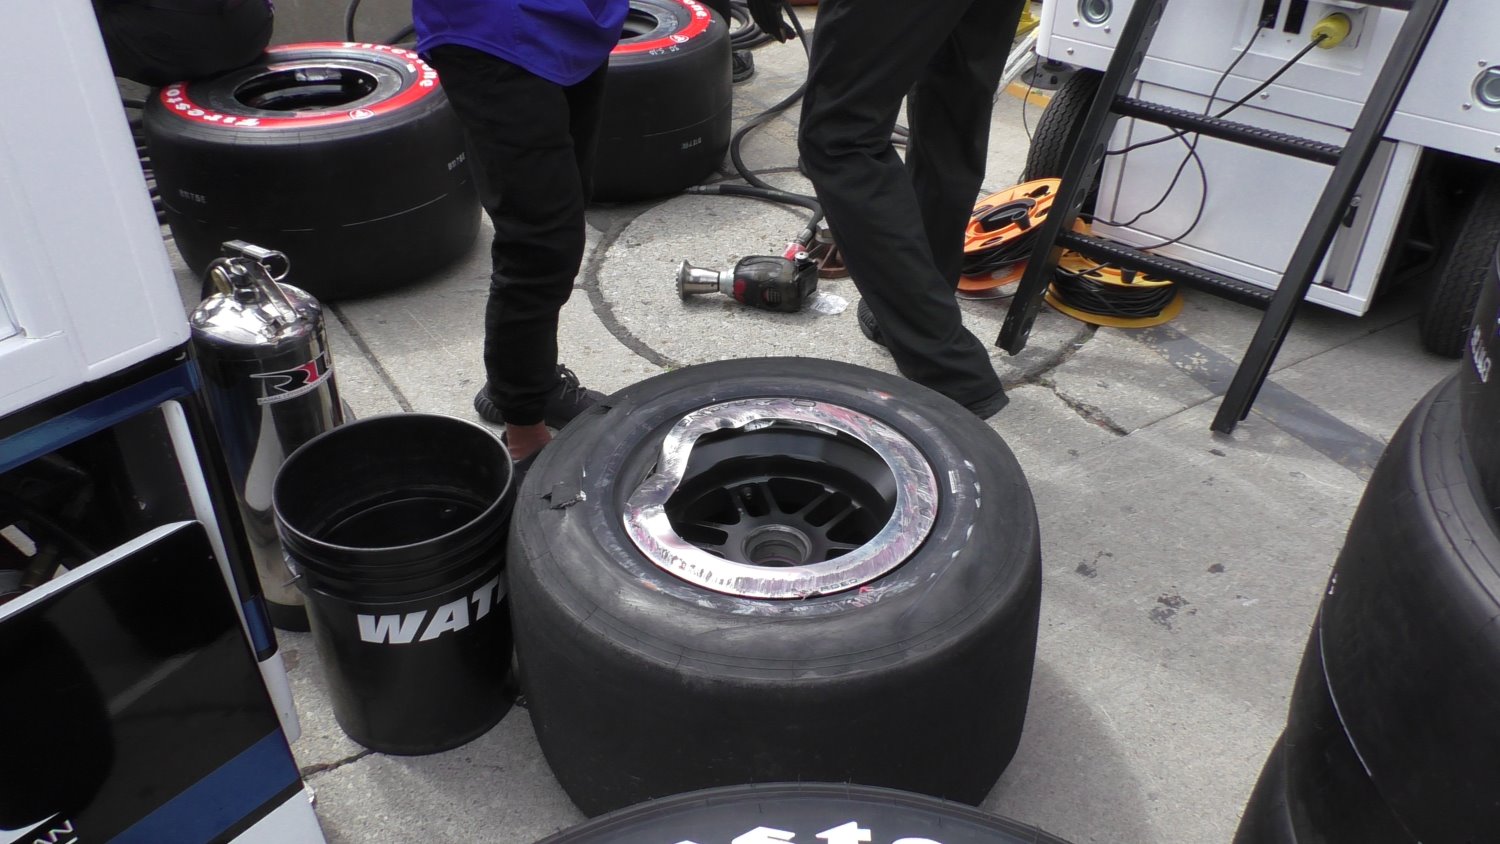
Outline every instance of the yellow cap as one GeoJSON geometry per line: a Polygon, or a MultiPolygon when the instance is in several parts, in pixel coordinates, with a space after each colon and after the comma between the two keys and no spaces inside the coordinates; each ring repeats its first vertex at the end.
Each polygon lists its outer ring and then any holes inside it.
{"type": "Polygon", "coordinates": [[[1331,49],[1344,41],[1350,34],[1352,25],[1349,17],[1342,13],[1333,13],[1326,16],[1312,27],[1309,37],[1315,40],[1321,36],[1325,39],[1318,46],[1324,49],[1331,49]]]}

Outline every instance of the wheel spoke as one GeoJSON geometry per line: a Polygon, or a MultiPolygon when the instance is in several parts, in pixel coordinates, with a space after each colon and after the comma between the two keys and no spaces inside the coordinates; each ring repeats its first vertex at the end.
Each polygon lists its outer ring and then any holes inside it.
{"type": "Polygon", "coordinates": [[[823,492],[801,508],[791,514],[805,518],[819,506],[834,496],[835,492],[830,489],[824,488],[823,492]]]}
{"type": "Polygon", "coordinates": [[[821,526],[825,534],[831,533],[837,526],[841,522],[847,518],[863,510],[858,504],[851,501],[848,505],[838,512],[821,526]]]}
{"type": "Polygon", "coordinates": [[[739,521],[743,522],[745,520],[753,517],[746,505],[745,499],[749,497],[750,486],[746,485],[739,488],[733,491],[730,496],[736,509],[740,516],[739,521]]]}
{"type": "Polygon", "coordinates": [[[754,484],[754,488],[758,494],[766,513],[779,512],[783,512],[780,507],[779,503],[771,491],[769,482],[763,481],[754,484]]]}

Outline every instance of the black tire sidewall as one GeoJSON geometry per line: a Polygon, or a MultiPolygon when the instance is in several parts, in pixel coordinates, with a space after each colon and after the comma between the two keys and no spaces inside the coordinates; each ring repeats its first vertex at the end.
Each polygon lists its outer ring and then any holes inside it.
{"type": "Polygon", "coordinates": [[[1496,436],[1495,423],[1500,417],[1500,371],[1495,370],[1500,363],[1500,251],[1492,258],[1476,304],[1459,371],[1459,385],[1464,441],[1473,459],[1481,491],[1489,507],[1492,523],[1500,527],[1500,460],[1500,437],[1496,436]]]}
{"type": "MultiPolygon", "coordinates": [[[[841,633],[884,638],[893,619],[902,618],[927,636],[964,621],[987,605],[1004,605],[1033,584],[1015,575],[1025,570],[1024,551],[1036,534],[1035,511],[1020,468],[1001,440],[983,423],[957,406],[939,407],[907,382],[889,377],[896,392],[877,398],[873,385],[835,382],[825,372],[845,368],[825,361],[793,359],[795,363],[764,362],[767,368],[819,371],[819,375],[744,375],[762,361],[729,361],[697,368],[690,378],[646,381],[615,396],[613,410],[559,437],[528,476],[528,485],[558,473],[569,475],[585,464],[594,478],[581,507],[546,511],[524,521],[523,533],[536,526],[541,544],[574,549],[582,542],[595,549],[601,565],[580,565],[575,572],[548,571],[579,605],[595,606],[589,624],[616,623],[627,629],[651,628],[662,641],[636,644],[649,658],[691,667],[693,649],[727,616],[781,618],[786,601],[744,599],[710,592],[658,569],[639,554],[625,532],[619,514],[628,492],[653,462],[662,437],[684,414],[708,405],[736,399],[788,395],[841,405],[875,416],[912,440],[937,470],[941,488],[937,520],[928,539],[910,561],[883,579],[881,589],[849,592],[798,602],[801,624],[836,626],[841,633]],[[972,570],[978,583],[944,579],[917,593],[910,587],[951,566],[952,554],[985,555],[994,550],[997,564],[972,570]],[[663,617],[638,605],[641,598],[671,600],[675,611],[663,617]]],[[[710,674],[727,658],[746,658],[746,668],[777,658],[800,664],[833,656],[817,649],[836,645],[799,633],[778,653],[767,653],[770,642],[757,641],[744,653],[718,649],[700,669],[710,674]]],[[[892,641],[884,658],[896,662],[919,657],[926,642],[919,638],[892,641]]]]}
{"type": "Polygon", "coordinates": [[[258,63],[223,76],[165,87],[146,104],[145,127],[165,216],[189,269],[200,274],[225,240],[240,239],[286,252],[292,260],[290,280],[324,301],[373,292],[413,280],[466,253],[478,233],[479,199],[467,165],[463,132],[430,68],[405,49],[355,44],[297,44],[274,48],[258,63]],[[232,92],[244,81],[285,63],[325,61],[370,68],[380,81],[375,90],[344,108],[319,111],[294,119],[237,104],[232,92]],[[260,120],[259,125],[241,125],[241,118],[260,120]]]}
{"type": "Polygon", "coordinates": [[[1444,249],[1436,270],[1426,276],[1427,289],[1418,328],[1423,347],[1436,354],[1456,358],[1462,354],[1468,340],[1468,333],[1482,289],[1492,272],[1496,245],[1500,240],[1500,169],[1489,168],[1478,174],[1479,184],[1457,215],[1457,227],[1444,249]]]}
{"type": "Polygon", "coordinates": [[[689,0],[631,0],[632,7],[647,10],[661,22],[655,32],[622,41],[609,57],[593,182],[593,199],[610,202],[632,201],[673,194],[710,176],[722,162],[729,144],[733,101],[731,48],[727,24],[705,5],[689,0]]]}
{"type": "Polygon", "coordinates": [[[875,841],[886,842],[901,839],[940,840],[947,844],[1066,844],[1059,839],[1014,821],[978,812],[971,807],[893,790],[852,785],[799,783],[734,786],[684,794],[625,809],[546,838],[537,844],[650,844],[666,841],[696,841],[727,842],[757,827],[767,826],[794,833],[795,841],[814,841],[819,833],[852,822],[872,832],[875,841]]]}
{"type": "Polygon", "coordinates": [[[1438,386],[1418,405],[1394,437],[1363,496],[1324,600],[1320,626],[1328,683],[1351,742],[1392,809],[1420,840],[1486,840],[1500,825],[1500,798],[1490,786],[1494,769],[1493,749],[1500,741],[1493,714],[1500,703],[1500,632],[1492,620],[1500,615],[1500,543],[1478,489],[1463,440],[1456,377],[1438,386]]]}
{"type": "Polygon", "coordinates": [[[758,359],[695,366],[626,389],[571,425],[544,451],[522,487],[508,554],[522,677],[540,744],[564,788],[586,814],[707,786],[801,778],[864,782],[974,802],[983,798],[1016,749],[1024,716],[1035,649],[1040,583],[1039,539],[1029,490],[1010,452],[988,427],[949,400],[896,377],[826,360],[758,359]],[[864,588],[799,602],[738,599],[691,586],[650,566],[624,534],[618,490],[634,487],[665,430],[690,410],[739,398],[789,395],[839,404],[874,415],[910,438],[933,461],[942,490],[934,532],[908,563],[864,588]],[[677,736],[693,735],[690,745],[663,750],[677,736]]]}

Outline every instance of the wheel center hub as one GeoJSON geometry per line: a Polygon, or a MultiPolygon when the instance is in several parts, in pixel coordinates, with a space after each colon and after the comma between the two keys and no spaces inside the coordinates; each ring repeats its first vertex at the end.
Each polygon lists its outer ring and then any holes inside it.
{"type": "Polygon", "coordinates": [[[744,556],[757,566],[786,567],[804,565],[809,561],[813,543],[806,534],[794,528],[783,525],[769,525],[752,531],[744,543],[744,556]]]}

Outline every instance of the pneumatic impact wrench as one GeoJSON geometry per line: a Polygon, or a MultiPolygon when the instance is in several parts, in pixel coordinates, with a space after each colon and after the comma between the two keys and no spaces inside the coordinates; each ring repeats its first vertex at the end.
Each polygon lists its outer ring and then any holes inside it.
{"type": "Polygon", "coordinates": [[[817,293],[818,264],[808,256],[808,246],[816,232],[810,228],[790,242],[781,256],[764,255],[748,256],[740,260],[732,270],[720,271],[694,267],[685,260],[680,266],[677,281],[678,292],[681,298],[710,293],[722,293],[747,306],[773,311],[797,312],[817,293]]]}

